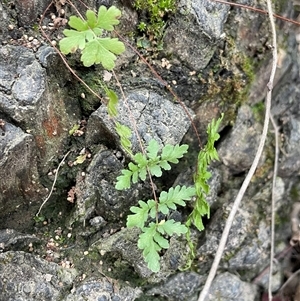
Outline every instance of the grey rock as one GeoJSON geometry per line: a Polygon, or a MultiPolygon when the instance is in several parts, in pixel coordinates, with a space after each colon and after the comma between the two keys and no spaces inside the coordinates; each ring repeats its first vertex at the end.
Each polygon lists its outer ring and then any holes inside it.
{"type": "Polygon", "coordinates": [[[212,301],[218,300],[223,301],[237,301],[235,300],[244,301],[252,301],[257,300],[258,294],[258,287],[255,285],[241,281],[238,277],[232,274],[226,272],[217,276],[213,282],[208,294],[207,299],[212,301]]]}
{"type": "Polygon", "coordinates": [[[269,261],[270,230],[270,226],[265,223],[266,222],[261,221],[258,226],[255,236],[252,236],[251,239],[247,239],[246,243],[242,246],[228,262],[228,268],[232,271],[247,271],[247,276],[243,279],[249,281],[257,274],[262,271],[263,267],[267,266],[269,261]]]}
{"type": "Polygon", "coordinates": [[[182,272],[168,278],[163,284],[160,284],[150,289],[146,293],[146,295],[157,295],[161,296],[166,297],[168,301],[196,301],[198,293],[200,286],[205,280],[204,276],[200,276],[200,275],[194,272],[182,272]]]}
{"type": "MultiPolygon", "coordinates": [[[[170,246],[160,260],[161,268],[159,272],[153,273],[147,266],[142,256],[142,251],[137,246],[138,237],[140,233],[140,230],[136,228],[126,228],[106,238],[97,241],[93,243],[92,248],[96,248],[101,254],[104,254],[103,261],[105,260],[105,256],[109,254],[120,254],[123,259],[127,261],[129,265],[133,267],[136,272],[141,278],[146,279],[148,283],[157,283],[175,273],[175,271],[184,266],[188,260],[188,256],[186,248],[186,242],[179,239],[181,238],[172,237],[170,240],[170,246]]],[[[128,275],[128,281],[131,275],[128,275]]]]}
{"type": "Polygon", "coordinates": [[[300,120],[295,118],[291,117],[288,123],[289,131],[289,135],[287,138],[285,152],[286,150],[286,155],[282,157],[281,161],[279,165],[279,175],[284,176],[282,177],[287,177],[295,175],[299,175],[300,165],[300,158],[299,160],[300,154],[299,144],[300,138],[300,120]]]}
{"type": "Polygon", "coordinates": [[[38,50],[36,54],[37,59],[38,59],[42,66],[46,68],[46,67],[50,67],[51,61],[53,58],[54,55],[55,57],[56,52],[52,47],[46,46],[41,46],[38,50]]]}
{"type": "Polygon", "coordinates": [[[54,263],[48,262],[35,256],[35,255],[18,251],[18,252],[11,251],[0,254],[0,299],[10,301],[18,300],[19,301],[56,301],[60,300],[64,291],[70,289],[72,282],[76,275],[76,271],[73,269],[64,269],[54,263]]]}
{"type": "Polygon", "coordinates": [[[4,228],[9,227],[17,229],[25,228],[32,223],[32,217],[37,209],[40,199],[45,193],[45,191],[38,181],[36,151],[34,138],[32,135],[24,133],[22,130],[3,120],[4,124],[1,129],[0,142],[0,175],[1,179],[0,184],[0,205],[1,209],[0,218],[0,227],[4,228]]]}
{"type": "MultiPolygon", "coordinates": [[[[143,142],[148,142],[153,138],[162,146],[166,144],[176,144],[180,142],[190,125],[190,121],[182,108],[179,104],[175,104],[162,96],[150,91],[144,89],[129,92],[126,96],[126,103],[123,99],[119,100],[118,111],[118,115],[116,119],[119,123],[130,127],[132,134],[131,140],[133,153],[140,151],[139,143],[135,131],[135,126],[143,142]],[[131,112],[127,111],[127,102],[131,112]],[[136,124],[134,127],[134,121],[136,124]]],[[[87,129],[86,138],[87,144],[98,143],[106,143],[111,144],[113,139],[118,143],[120,139],[116,132],[114,123],[108,115],[106,107],[102,106],[92,114],[89,120],[87,129]]],[[[190,110],[192,116],[193,114],[190,110]]]]}
{"type": "Polygon", "coordinates": [[[182,14],[171,23],[166,30],[164,40],[164,51],[168,54],[174,55],[190,68],[193,70],[199,70],[205,68],[212,57],[216,48],[216,41],[221,39],[223,31],[223,26],[226,20],[229,9],[228,6],[206,0],[194,0],[192,1],[182,1],[179,5],[181,8],[182,14]]]}
{"type": "Polygon", "coordinates": [[[258,146],[262,129],[261,125],[255,121],[253,114],[249,106],[244,105],[239,109],[237,118],[232,130],[229,135],[221,144],[218,150],[219,156],[222,161],[232,172],[236,173],[240,173],[250,168],[256,153],[258,146]]]}
{"type": "Polygon", "coordinates": [[[102,301],[132,301],[141,295],[141,290],[137,288],[132,288],[127,285],[123,285],[120,289],[120,285],[117,280],[110,279],[110,281],[106,278],[102,278],[95,281],[90,280],[83,283],[77,287],[72,290],[74,291],[62,300],[65,301],[95,301],[93,300],[102,301]]]}
{"type": "Polygon", "coordinates": [[[52,67],[57,66],[56,71],[53,75],[48,77],[45,70],[38,61],[33,52],[23,47],[10,45],[0,48],[0,112],[9,117],[11,121],[19,125],[23,130],[32,134],[37,144],[37,154],[40,160],[39,169],[42,173],[47,173],[52,162],[53,157],[57,155],[58,150],[62,151],[67,142],[66,139],[69,136],[68,131],[73,125],[77,123],[80,113],[77,101],[71,100],[67,94],[68,92],[60,89],[65,83],[67,79],[65,75],[65,68],[61,68],[61,62],[58,70],[57,63],[59,57],[48,54],[52,51],[48,48],[44,48],[39,54],[39,58],[43,64],[52,67]]]}
{"type": "Polygon", "coordinates": [[[5,7],[1,2],[0,5],[0,36],[4,39],[7,35],[8,31],[8,27],[7,26],[9,18],[8,13],[5,7]]]}
{"type": "Polygon", "coordinates": [[[16,0],[15,3],[18,14],[18,20],[19,26],[23,26],[27,27],[35,23],[37,23],[37,19],[44,11],[47,7],[51,1],[49,0],[30,0],[26,1],[16,0]]]}
{"type": "MultiPolygon", "coordinates": [[[[210,190],[209,194],[207,194],[205,198],[211,208],[216,208],[218,205],[218,194],[221,188],[222,178],[221,180],[221,175],[220,171],[216,168],[208,166],[208,170],[211,174],[211,178],[208,180],[208,184],[210,188],[210,190]]],[[[195,172],[195,168],[189,168],[183,172],[178,175],[173,186],[179,185],[192,186],[194,185],[193,176],[195,172]]]]}
{"type": "Polygon", "coordinates": [[[143,199],[148,196],[150,191],[147,184],[143,183],[134,184],[130,189],[120,191],[115,189],[116,179],[121,173],[121,171],[124,167],[123,165],[113,153],[113,152],[109,150],[101,149],[94,157],[87,170],[85,179],[79,176],[77,180],[76,191],[77,198],[76,205],[76,209],[70,222],[79,221],[83,222],[93,216],[91,215],[96,215],[111,223],[119,221],[124,214],[128,212],[130,206],[137,203],[138,199],[143,199]]]}
{"type": "Polygon", "coordinates": [[[89,221],[91,226],[98,230],[102,228],[106,223],[106,221],[102,218],[104,217],[98,216],[97,216],[93,218],[89,221]]]}
{"type": "Polygon", "coordinates": [[[22,250],[27,251],[29,247],[29,244],[40,242],[40,238],[39,240],[35,235],[25,234],[19,232],[12,229],[7,229],[3,230],[0,230],[0,251],[3,252],[3,251],[22,250]]]}
{"type": "MultiPolygon", "coordinates": [[[[276,260],[275,259],[273,263],[272,282],[271,289],[273,293],[274,293],[278,292],[282,284],[282,279],[284,278],[282,264],[278,263],[280,262],[276,260]]],[[[264,291],[268,292],[269,280],[269,269],[266,269],[264,274],[258,276],[256,282],[255,280],[255,284],[259,285],[260,287],[264,288],[264,291]]]]}
{"type": "MultiPolygon", "coordinates": [[[[242,205],[239,209],[236,215],[234,220],[229,234],[228,241],[226,245],[223,257],[234,254],[243,244],[249,235],[249,229],[252,224],[252,213],[255,212],[255,206],[251,207],[242,205]]],[[[209,224],[206,228],[205,234],[206,238],[205,242],[197,251],[198,255],[202,257],[210,256],[214,256],[216,251],[224,228],[225,222],[229,213],[231,209],[232,204],[225,203],[221,209],[220,207],[211,219],[209,224]]],[[[234,199],[233,192],[230,194],[232,199],[234,199]]],[[[247,199],[243,201],[247,204],[247,199]]]]}
{"type": "MultiPolygon", "coordinates": [[[[220,36],[224,33],[223,31],[224,25],[226,21],[229,10],[228,5],[220,4],[222,3],[212,2],[208,0],[191,0],[191,12],[195,15],[197,22],[200,26],[202,31],[211,38],[216,39],[220,39],[220,36]]],[[[190,2],[186,1],[187,5],[190,2]]]]}

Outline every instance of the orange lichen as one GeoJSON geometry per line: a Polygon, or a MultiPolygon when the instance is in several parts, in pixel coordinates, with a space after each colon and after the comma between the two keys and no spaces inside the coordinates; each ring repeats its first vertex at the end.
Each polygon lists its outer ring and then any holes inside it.
{"type": "Polygon", "coordinates": [[[60,120],[56,115],[52,108],[50,106],[49,111],[48,117],[49,115],[49,117],[42,122],[43,128],[44,129],[47,136],[47,137],[52,138],[58,136],[60,136],[62,131],[61,127],[60,120]]]}

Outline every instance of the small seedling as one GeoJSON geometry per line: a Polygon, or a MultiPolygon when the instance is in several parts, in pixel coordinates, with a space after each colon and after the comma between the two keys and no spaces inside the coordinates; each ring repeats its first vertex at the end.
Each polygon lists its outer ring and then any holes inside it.
{"type": "Polygon", "coordinates": [[[115,54],[118,55],[125,51],[124,44],[116,38],[107,37],[103,37],[104,31],[114,31],[114,26],[120,24],[118,19],[121,15],[121,11],[114,6],[112,6],[108,9],[104,6],[100,6],[98,13],[98,17],[92,10],[87,10],[86,15],[86,21],[76,16],[71,16],[68,24],[72,29],[65,29],[63,32],[66,37],[59,42],[60,49],[63,54],[75,53],[79,48],[82,54],[81,56],[81,60],[86,67],[101,63],[105,69],[110,70],[114,68],[116,58],[115,54]]]}
{"type": "MultiPolygon", "coordinates": [[[[160,271],[160,250],[169,248],[169,237],[175,235],[186,234],[187,240],[191,251],[190,256],[191,258],[187,264],[189,268],[192,261],[195,256],[194,247],[190,237],[190,228],[193,223],[200,231],[204,229],[202,218],[206,214],[209,218],[209,205],[205,199],[210,190],[208,181],[211,176],[208,170],[208,166],[212,160],[218,160],[218,155],[213,143],[219,139],[218,129],[223,116],[216,121],[214,119],[208,126],[207,130],[208,138],[208,142],[200,152],[198,156],[197,168],[194,177],[195,187],[177,186],[161,193],[157,200],[152,199],[145,201],[139,200],[139,206],[133,206],[129,209],[133,214],[128,215],[127,220],[127,227],[137,227],[142,230],[137,243],[139,249],[143,250],[143,257],[148,266],[151,271],[156,272],[160,271]],[[186,202],[192,200],[195,195],[196,199],[193,210],[185,224],[167,218],[171,210],[176,210],[178,206],[186,206],[186,202]]],[[[132,183],[136,183],[140,180],[145,181],[148,174],[157,177],[161,177],[163,170],[171,170],[170,163],[177,164],[182,156],[187,153],[188,145],[165,145],[161,150],[156,140],[150,140],[145,154],[140,152],[133,156],[133,162],[128,163],[128,168],[121,171],[123,174],[117,177],[116,189],[120,190],[130,188],[132,183]]]]}

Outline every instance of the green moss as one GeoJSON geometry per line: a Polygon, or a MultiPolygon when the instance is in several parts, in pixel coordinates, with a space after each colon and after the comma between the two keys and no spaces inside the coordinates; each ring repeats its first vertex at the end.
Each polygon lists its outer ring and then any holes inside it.
{"type": "Polygon", "coordinates": [[[282,12],[286,9],[289,4],[289,0],[272,0],[272,4],[273,3],[275,8],[274,10],[278,13],[282,12]]]}
{"type": "Polygon", "coordinates": [[[32,27],[33,30],[38,33],[39,31],[39,25],[37,24],[33,24],[32,27]]]}
{"type": "Polygon", "coordinates": [[[256,120],[261,120],[259,121],[263,120],[264,116],[265,109],[265,105],[263,101],[257,103],[253,106],[252,107],[252,111],[256,120]]]}
{"type": "Polygon", "coordinates": [[[295,184],[291,189],[290,192],[290,196],[293,202],[295,202],[299,200],[299,193],[298,188],[295,184]]]}
{"type": "MultiPolygon", "coordinates": [[[[166,24],[166,20],[168,16],[176,12],[176,0],[135,0],[134,5],[135,8],[139,14],[140,20],[138,27],[138,29],[141,33],[146,35],[146,39],[159,45],[161,42],[163,35],[163,30],[166,24]]],[[[143,43],[140,44],[143,45],[143,43]]]]}
{"type": "Polygon", "coordinates": [[[255,62],[237,49],[233,38],[228,37],[226,44],[225,49],[215,53],[215,55],[210,64],[206,69],[209,73],[204,73],[205,71],[198,76],[202,84],[207,87],[206,93],[201,97],[200,102],[217,102],[220,111],[225,113],[224,122],[229,123],[235,120],[236,113],[239,106],[247,101],[247,99],[251,85],[255,77],[255,62]]]}

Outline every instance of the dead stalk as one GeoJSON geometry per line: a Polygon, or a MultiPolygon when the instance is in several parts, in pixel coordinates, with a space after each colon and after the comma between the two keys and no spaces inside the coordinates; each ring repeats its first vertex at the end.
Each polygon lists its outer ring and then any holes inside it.
{"type": "Polygon", "coordinates": [[[268,292],[269,300],[272,300],[272,281],[273,267],[274,253],[275,231],[275,196],[276,180],[278,167],[279,145],[278,136],[279,134],[278,127],[271,113],[270,115],[270,119],[274,129],[275,141],[275,149],[274,168],[273,173],[272,188],[271,209],[271,242],[270,259],[269,280],[268,288],[268,292]]]}
{"type": "Polygon", "coordinates": [[[54,188],[55,185],[57,180],[58,174],[60,168],[71,151],[68,151],[63,158],[59,164],[55,174],[55,177],[49,194],[43,202],[38,211],[36,215],[37,216],[39,215],[43,207],[49,199],[51,196],[53,192],[54,188]]]}
{"type": "Polygon", "coordinates": [[[247,175],[237,195],[233,205],[232,209],[228,218],[224,229],[222,235],[214,260],[204,287],[199,296],[198,301],[203,301],[207,300],[207,296],[213,280],[216,274],[221,258],[223,254],[230,230],[236,213],[239,207],[241,201],[246,191],[258,165],[264,146],[267,136],[270,117],[271,102],[273,85],[277,62],[277,50],[276,33],[275,26],[271,4],[271,0],[267,0],[268,12],[269,17],[271,26],[272,38],[272,67],[269,81],[267,85],[268,89],[265,102],[266,108],[262,135],[260,141],[258,149],[253,162],[247,175]]]}

